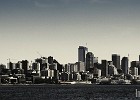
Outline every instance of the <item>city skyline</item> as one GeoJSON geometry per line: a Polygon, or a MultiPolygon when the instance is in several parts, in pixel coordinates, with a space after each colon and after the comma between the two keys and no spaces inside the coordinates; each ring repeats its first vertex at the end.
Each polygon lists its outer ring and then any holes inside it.
{"type": "Polygon", "coordinates": [[[77,51],[78,57],[77,55],[77,60],[73,62],[69,62],[69,61],[65,63],[62,63],[58,60],[60,59],[57,59],[53,56],[52,55],[48,56],[41,55],[39,52],[35,52],[39,55],[37,57],[30,60],[26,58],[24,59],[18,59],[12,58],[8,58],[6,63],[0,63],[2,65],[8,66],[6,65],[9,63],[16,63],[20,62],[24,60],[29,62],[30,63],[34,62],[35,61],[37,60],[35,59],[47,59],[53,61],[52,59],[54,58],[54,61],[55,59],[58,63],[63,65],[68,64],[77,63],[82,62],[84,65],[85,66],[89,66],[94,67],[94,64],[92,63],[96,63],[101,64],[103,60],[104,61],[108,61],[108,63],[112,62],[113,65],[116,66],[117,69],[123,69],[121,68],[122,64],[123,63],[123,67],[124,66],[124,62],[122,62],[123,61],[121,60],[127,59],[128,61],[127,63],[129,64],[127,65],[130,69],[131,65],[131,63],[134,62],[139,62],[140,60],[140,55],[138,55],[138,61],[137,59],[133,60],[130,60],[129,57],[129,53],[127,56],[123,56],[119,54],[116,54],[114,53],[110,55],[111,59],[98,59],[98,56],[94,56],[94,54],[90,51],[88,51],[89,48],[84,46],[80,46],[76,49],[78,49],[77,51]],[[85,64],[90,64],[88,65],[85,64]]]}
{"type": "Polygon", "coordinates": [[[130,61],[130,67],[129,64],[129,57],[124,57],[120,60],[120,55],[116,54],[112,54],[112,60],[110,61],[103,59],[102,58],[101,63],[98,62],[98,58],[93,56],[95,55],[91,52],[88,52],[88,48],[83,46],[79,46],[78,51],[78,62],[76,61],[72,63],[68,62],[67,64],[60,64],[58,60],[53,57],[54,56],[36,58],[34,61],[23,60],[23,59],[14,63],[9,58],[9,62],[5,65],[1,64],[0,67],[0,84],[43,84],[41,83],[50,84],[75,84],[81,82],[79,83],[86,84],[118,84],[139,84],[140,82],[140,61],[130,61]]]}
{"type": "Polygon", "coordinates": [[[35,52],[39,52],[43,56],[52,56],[62,63],[65,63],[78,61],[77,47],[80,45],[87,46],[92,53],[97,57],[99,57],[99,63],[103,59],[111,60],[111,54],[120,54],[121,57],[130,55],[130,60],[137,60],[140,53],[139,41],[140,31],[139,29],[140,23],[139,19],[140,15],[140,1],[138,0],[92,0],[85,0],[87,1],[81,0],[23,0],[25,1],[19,0],[0,0],[0,28],[1,26],[0,33],[0,43],[1,47],[0,56],[0,63],[6,64],[9,58],[13,59],[17,59],[16,61],[23,59],[26,59],[30,61],[36,58],[41,57],[35,52]]]}

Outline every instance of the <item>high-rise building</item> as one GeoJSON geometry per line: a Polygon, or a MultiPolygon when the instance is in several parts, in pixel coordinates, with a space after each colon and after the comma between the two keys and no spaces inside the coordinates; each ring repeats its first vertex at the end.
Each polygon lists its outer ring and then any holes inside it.
{"type": "Polygon", "coordinates": [[[46,68],[48,68],[48,59],[46,57],[43,57],[35,59],[35,62],[40,63],[40,70],[42,70],[46,68]]]}
{"type": "Polygon", "coordinates": [[[23,60],[21,61],[22,65],[22,69],[24,69],[24,73],[27,74],[27,72],[29,69],[29,62],[27,60],[23,60]]]}
{"type": "Polygon", "coordinates": [[[134,68],[134,67],[138,68],[138,75],[140,75],[140,62],[138,61],[132,61],[131,63],[131,67],[134,68]]]}
{"type": "Polygon", "coordinates": [[[10,62],[8,63],[7,64],[7,68],[11,70],[13,69],[13,64],[14,63],[10,62]]]}
{"type": "Polygon", "coordinates": [[[92,68],[93,70],[94,64],[93,62],[94,56],[92,52],[88,52],[86,55],[86,71],[90,71],[92,68]]]}
{"type": "Polygon", "coordinates": [[[48,58],[48,62],[49,64],[53,64],[53,57],[49,56],[48,58]]]}
{"type": "Polygon", "coordinates": [[[108,75],[108,61],[106,60],[102,60],[101,63],[101,75],[105,77],[109,76],[108,75]]]}
{"type": "Polygon", "coordinates": [[[113,65],[113,61],[108,61],[108,74],[111,76],[119,74],[118,73],[117,68],[113,65]]]}
{"type": "Polygon", "coordinates": [[[120,55],[116,54],[112,54],[112,58],[113,64],[117,69],[121,69],[120,66],[120,55]]]}
{"type": "Polygon", "coordinates": [[[124,74],[128,74],[129,70],[128,72],[128,57],[123,57],[121,61],[121,67],[122,71],[124,74]]]}
{"type": "Polygon", "coordinates": [[[132,61],[131,63],[131,67],[137,67],[137,69],[140,65],[139,61],[132,61]]]}
{"type": "Polygon", "coordinates": [[[83,46],[79,46],[78,51],[78,62],[82,61],[83,62],[87,61],[86,60],[86,55],[88,51],[88,48],[83,46]]]}
{"type": "Polygon", "coordinates": [[[139,63],[140,61],[140,54],[139,56],[139,63]]]}

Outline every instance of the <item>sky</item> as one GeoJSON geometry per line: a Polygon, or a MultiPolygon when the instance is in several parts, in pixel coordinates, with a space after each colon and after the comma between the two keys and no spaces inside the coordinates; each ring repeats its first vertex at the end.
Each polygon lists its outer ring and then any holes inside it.
{"type": "Polygon", "coordinates": [[[20,60],[25,59],[31,61],[42,56],[49,57],[47,56],[52,56],[62,64],[71,63],[78,61],[78,46],[87,46],[90,52],[92,52],[95,56],[99,58],[99,63],[101,59],[111,60],[111,55],[115,53],[121,55],[121,57],[130,55],[130,60],[138,60],[138,56],[140,55],[140,45],[139,47],[140,37],[140,0],[0,0],[0,47],[1,45],[0,52],[0,63],[7,64],[9,57],[12,62],[16,62],[20,60]],[[39,52],[40,54],[36,53],[39,52]]]}

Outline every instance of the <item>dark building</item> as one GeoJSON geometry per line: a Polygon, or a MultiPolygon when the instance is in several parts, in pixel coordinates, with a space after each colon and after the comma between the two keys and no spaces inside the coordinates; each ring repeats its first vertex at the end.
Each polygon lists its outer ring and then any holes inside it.
{"type": "Polygon", "coordinates": [[[35,63],[36,62],[40,63],[40,70],[44,70],[42,69],[47,68],[47,58],[46,57],[43,57],[35,59],[35,63]]]}
{"type": "Polygon", "coordinates": [[[50,70],[57,70],[57,63],[53,63],[55,64],[50,64],[49,67],[50,70]]]}
{"type": "Polygon", "coordinates": [[[24,69],[24,74],[27,74],[27,72],[29,68],[29,62],[27,60],[23,60],[21,61],[22,65],[22,69],[24,69]]]}
{"type": "Polygon", "coordinates": [[[117,69],[121,69],[120,66],[120,55],[116,54],[112,54],[112,58],[113,64],[117,69]]]}
{"type": "Polygon", "coordinates": [[[54,59],[53,62],[54,63],[58,64],[57,65],[57,70],[60,72],[62,72],[62,69],[63,65],[58,62],[58,61],[54,59]]]}
{"type": "Polygon", "coordinates": [[[32,63],[32,68],[33,70],[37,70],[37,63],[32,63]]]}
{"type": "Polygon", "coordinates": [[[107,77],[108,75],[108,61],[106,60],[102,60],[101,63],[101,76],[107,77]]]}
{"type": "Polygon", "coordinates": [[[49,64],[53,64],[53,57],[49,56],[48,58],[48,62],[49,64]]]}
{"type": "Polygon", "coordinates": [[[54,79],[59,79],[59,71],[58,70],[54,70],[54,79]]]}
{"type": "Polygon", "coordinates": [[[124,74],[128,74],[129,70],[128,72],[128,57],[123,57],[121,61],[121,67],[122,71],[124,74]]]}
{"type": "Polygon", "coordinates": [[[19,62],[15,64],[15,69],[22,69],[22,64],[19,60],[19,62]]]}
{"type": "Polygon", "coordinates": [[[138,61],[132,61],[131,63],[131,67],[137,67],[137,69],[140,65],[140,62],[138,61]]]}
{"type": "Polygon", "coordinates": [[[0,69],[6,69],[6,65],[0,64],[0,69]]]}
{"type": "Polygon", "coordinates": [[[0,75],[10,75],[11,74],[11,70],[7,69],[1,69],[1,71],[0,75]]]}
{"type": "Polygon", "coordinates": [[[0,66],[0,74],[1,76],[3,74],[2,70],[7,68],[6,67],[6,66],[2,64],[0,66]]]}
{"type": "Polygon", "coordinates": [[[108,61],[108,72],[109,76],[113,76],[114,74],[114,68],[113,61],[108,61]]]}
{"type": "Polygon", "coordinates": [[[65,72],[62,72],[60,76],[60,80],[63,81],[68,81],[69,79],[69,73],[65,72]]]}
{"type": "Polygon", "coordinates": [[[94,68],[101,69],[101,64],[97,63],[94,63],[94,68]]]}
{"type": "Polygon", "coordinates": [[[40,63],[34,62],[36,63],[32,63],[32,70],[39,71],[40,71],[40,63]]]}
{"type": "Polygon", "coordinates": [[[34,60],[36,61],[34,62],[40,63],[40,70],[44,69],[43,68],[43,59],[39,58],[38,58],[34,60]]]}
{"type": "Polygon", "coordinates": [[[94,57],[94,56],[92,52],[88,52],[86,55],[86,71],[89,71],[93,69],[94,65],[93,61],[94,57]]]}
{"type": "Polygon", "coordinates": [[[83,46],[79,46],[78,51],[78,62],[81,62],[79,61],[84,62],[85,62],[86,58],[86,55],[88,51],[88,48],[83,46]]]}
{"type": "Polygon", "coordinates": [[[22,69],[14,69],[10,72],[14,75],[15,74],[24,74],[24,70],[22,69]]]}
{"type": "Polygon", "coordinates": [[[8,64],[10,70],[13,70],[13,64],[14,63],[10,62],[8,64]]]}
{"type": "Polygon", "coordinates": [[[139,56],[139,63],[140,61],[140,54],[139,56]]]}
{"type": "Polygon", "coordinates": [[[135,68],[134,67],[138,68],[138,75],[140,75],[140,62],[138,61],[132,61],[131,64],[131,68],[135,68]]]}

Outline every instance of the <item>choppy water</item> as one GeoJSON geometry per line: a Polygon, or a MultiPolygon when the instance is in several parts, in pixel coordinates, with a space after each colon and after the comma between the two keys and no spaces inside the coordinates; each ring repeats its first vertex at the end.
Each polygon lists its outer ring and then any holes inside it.
{"type": "Polygon", "coordinates": [[[136,98],[136,89],[140,90],[140,85],[26,85],[28,86],[17,85],[11,86],[11,85],[9,86],[0,86],[0,100],[140,100],[140,98],[136,98]]]}

